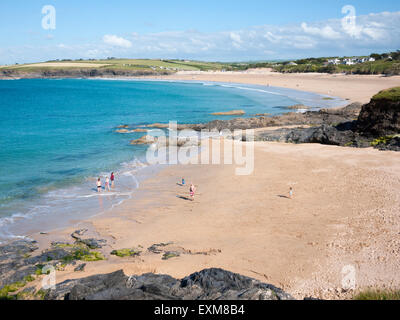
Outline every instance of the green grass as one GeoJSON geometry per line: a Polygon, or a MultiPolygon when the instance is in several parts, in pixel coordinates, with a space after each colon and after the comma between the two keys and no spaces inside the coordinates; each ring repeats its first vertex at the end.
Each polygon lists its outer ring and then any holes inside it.
{"type": "Polygon", "coordinates": [[[25,278],[21,281],[16,282],[8,285],[6,285],[1,289],[0,290],[0,300],[6,300],[15,299],[15,296],[10,295],[8,294],[13,293],[19,290],[27,285],[27,283],[34,281],[36,279],[31,275],[25,277],[23,277],[25,278]]]}
{"type": "Polygon", "coordinates": [[[102,253],[95,251],[91,251],[84,247],[77,247],[79,248],[74,248],[74,250],[70,253],[72,254],[68,256],[63,259],[64,263],[69,263],[75,260],[78,260],[88,262],[98,261],[105,260],[105,258],[102,253]]]}
{"type": "Polygon", "coordinates": [[[392,136],[388,136],[380,137],[374,140],[370,143],[372,147],[373,146],[374,147],[381,144],[387,145],[394,137],[393,134],[392,136]]]}
{"type": "Polygon", "coordinates": [[[381,100],[400,101],[400,87],[393,87],[395,88],[388,89],[381,91],[372,98],[372,100],[376,100],[374,101],[381,100]]]}
{"type": "Polygon", "coordinates": [[[46,72],[64,70],[68,71],[81,69],[83,70],[102,69],[136,71],[142,70],[145,71],[167,71],[171,72],[182,71],[196,71],[219,70],[225,69],[230,67],[230,65],[221,63],[213,62],[188,61],[178,60],[130,59],[108,59],[106,60],[84,60],[62,61],[47,61],[50,63],[59,63],[60,66],[47,66],[41,63],[30,63],[22,65],[18,65],[8,66],[0,68],[0,71],[11,70],[22,72],[46,72]],[[83,66],[76,67],[66,65],[73,63],[83,63],[93,65],[91,66],[83,66]],[[62,66],[63,62],[66,66],[62,66]]]}
{"type": "Polygon", "coordinates": [[[353,299],[354,300],[375,300],[373,301],[380,300],[400,300],[400,291],[380,290],[368,290],[360,293],[356,295],[353,299]]]}
{"type": "Polygon", "coordinates": [[[111,253],[111,255],[114,255],[122,258],[126,257],[139,256],[141,252],[135,249],[122,249],[118,250],[113,250],[111,253]]]}

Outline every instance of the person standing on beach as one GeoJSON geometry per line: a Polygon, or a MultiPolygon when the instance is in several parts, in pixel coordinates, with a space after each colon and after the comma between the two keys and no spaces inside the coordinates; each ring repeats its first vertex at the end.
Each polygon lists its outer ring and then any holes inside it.
{"type": "Polygon", "coordinates": [[[186,185],[185,184],[185,180],[186,179],[182,178],[182,186],[186,185]]]}
{"type": "Polygon", "coordinates": [[[195,195],[196,189],[194,185],[192,184],[191,183],[190,190],[190,196],[192,199],[193,202],[195,199],[195,195]]]}
{"type": "Polygon", "coordinates": [[[294,188],[290,187],[289,194],[289,198],[292,199],[293,197],[293,189],[294,188]]]}
{"type": "Polygon", "coordinates": [[[110,181],[109,177],[106,177],[105,185],[105,189],[108,191],[110,191],[110,181]]]}
{"type": "Polygon", "coordinates": [[[112,172],[110,177],[111,183],[111,188],[114,188],[115,186],[115,181],[114,183],[115,179],[114,172],[112,172]]]}
{"type": "Polygon", "coordinates": [[[101,180],[102,179],[98,178],[97,183],[97,192],[100,193],[101,191],[102,185],[101,180]]]}

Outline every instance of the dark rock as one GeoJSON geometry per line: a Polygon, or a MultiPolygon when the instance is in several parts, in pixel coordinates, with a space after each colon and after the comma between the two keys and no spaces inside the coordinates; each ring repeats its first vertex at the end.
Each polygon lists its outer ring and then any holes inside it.
{"type": "Polygon", "coordinates": [[[361,134],[368,137],[381,137],[400,133],[400,101],[395,101],[383,99],[377,100],[372,99],[370,103],[363,106],[358,119],[357,127],[357,131],[361,134]]]}
{"type": "Polygon", "coordinates": [[[70,256],[70,253],[64,249],[60,248],[56,249],[54,249],[48,250],[37,256],[32,257],[28,258],[25,260],[25,264],[29,264],[30,265],[39,263],[43,263],[56,260],[61,260],[65,258],[70,256]]]}
{"type": "Polygon", "coordinates": [[[266,131],[259,134],[256,138],[257,140],[266,141],[274,141],[294,143],[298,144],[305,143],[317,143],[342,146],[352,142],[356,139],[356,135],[350,130],[345,130],[343,131],[339,130],[335,127],[326,125],[323,125],[319,127],[303,128],[284,128],[272,131],[266,131]]]}
{"type": "Polygon", "coordinates": [[[77,240],[77,242],[82,243],[89,247],[91,249],[97,249],[101,248],[106,245],[107,241],[105,239],[101,239],[97,240],[98,239],[89,238],[91,239],[81,239],[77,240]]]}
{"type": "Polygon", "coordinates": [[[97,239],[91,238],[85,239],[81,237],[89,230],[87,229],[80,229],[82,230],[77,230],[73,233],[70,236],[76,240],[76,242],[84,244],[90,248],[91,249],[97,249],[101,248],[106,245],[106,242],[108,242],[104,239],[97,239]]]}
{"type": "Polygon", "coordinates": [[[387,150],[394,151],[400,151],[400,136],[395,136],[386,144],[383,143],[376,145],[376,148],[383,151],[389,151],[387,150]]]}
{"type": "Polygon", "coordinates": [[[354,140],[354,135],[352,131],[341,131],[334,127],[326,125],[322,125],[321,127],[314,127],[306,129],[294,130],[288,134],[287,138],[287,142],[300,143],[318,143],[330,145],[344,145],[350,141],[354,140]]]}
{"type": "Polygon", "coordinates": [[[4,286],[23,281],[25,277],[35,274],[36,268],[37,267],[31,266],[26,266],[28,267],[24,267],[16,269],[9,269],[1,272],[0,279],[0,289],[4,286]]]}
{"type": "Polygon", "coordinates": [[[171,300],[185,300],[189,299],[200,300],[223,300],[227,299],[232,300],[257,300],[261,299],[270,300],[289,300],[293,298],[282,290],[271,285],[262,283],[256,280],[226,271],[219,269],[209,269],[194,274],[181,280],[178,280],[166,275],[144,274],[146,275],[127,277],[121,270],[110,274],[102,275],[97,275],[86,278],[75,280],[69,280],[57,285],[55,289],[48,292],[45,299],[50,300],[171,300]]]}
{"type": "Polygon", "coordinates": [[[153,253],[158,254],[160,254],[165,251],[162,249],[168,246],[174,244],[171,242],[168,243],[153,244],[151,247],[150,246],[147,250],[153,253]]]}
{"type": "Polygon", "coordinates": [[[83,272],[86,266],[86,263],[82,264],[81,264],[77,266],[74,270],[74,272],[83,272]]]}
{"type": "Polygon", "coordinates": [[[175,258],[180,256],[180,252],[172,251],[169,251],[165,252],[162,258],[162,260],[168,260],[172,258],[175,258]]]}
{"type": "Polygon", "coordinates": [[[23,255],[29,253],[30,253],[38,249],[37,243],[36,241],[28,240],[19,240],[11,243],[0,246],[0,255],[13,254],[23,255]]]}
{"type": "Polygon", "coordinates": [[[89,229],[82,229],[74,231],[71,235],[72,238],[79,240],[88,230],[89,229]]]}

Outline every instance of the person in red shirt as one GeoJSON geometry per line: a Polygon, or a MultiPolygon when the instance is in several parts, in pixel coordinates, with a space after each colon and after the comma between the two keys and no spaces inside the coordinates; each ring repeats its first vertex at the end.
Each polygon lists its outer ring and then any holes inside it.
{"type": "Polygon", "coordinates": [[[114,188],[115,186],[115,177],[114,172],[112,172],[110,177],[111,183],[111,188],[114,188]]]}

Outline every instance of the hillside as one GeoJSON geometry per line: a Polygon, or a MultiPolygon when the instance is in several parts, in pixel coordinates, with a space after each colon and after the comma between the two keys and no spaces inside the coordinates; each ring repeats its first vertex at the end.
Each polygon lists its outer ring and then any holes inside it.
{"type": "Polygon", "coordinates": [[[7,66],[0,67],[0,78],[9,78],[66,77],[84,77],[107,76],[129,76],[152,75],[164,75],[180,71],[200,71],[221,70],[226,69],[231,70],[236,69],[228,64],[213,62],[207,62],[180,60],[161,60],[139,59],[120,59],[110,58],[105,60],[58,60],[39,63],[35,63],[7,66]]]}

